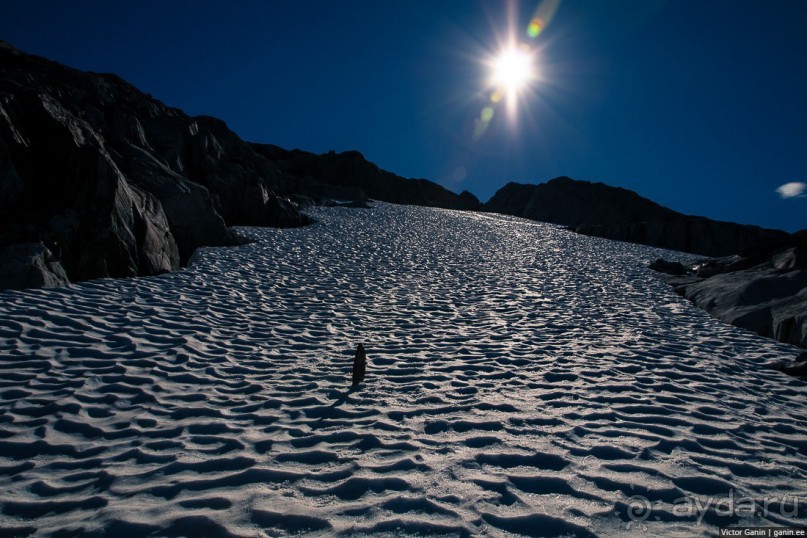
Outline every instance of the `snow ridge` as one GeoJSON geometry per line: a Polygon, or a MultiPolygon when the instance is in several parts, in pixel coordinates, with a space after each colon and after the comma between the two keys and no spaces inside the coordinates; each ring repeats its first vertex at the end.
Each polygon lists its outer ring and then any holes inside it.
{"type": "Polygon", "coordinates": [[[763,367],[765,362],[794,354],[795,349],[716,321],[677,296],[645,266],[649,260],[675,253],[573,234],[555,226],[508,217],[378,203],[373,210],[338,208],[313,210],[316,225],[298,229],[241,228],[255,243],[235,248],[199,250],[189,269],[157,277],[92,281],[65,288],[0,293],[0,527],[13,534],[45,536],[61,530],[83,533],[246,536],[308,533],[315,534],[613,535],[641,525],[657,535],[714,534],[718,524],[797,525],[807,517],[805,383],[763,367]],[[367,348],[368,368],[365,383],[350,389],[351,362],[359,341],[367,348]],[[746,499],[755,512],[722,509],[728,499],[746,499]],[[683,514],[687,498],[704,508],[683,514]]]}

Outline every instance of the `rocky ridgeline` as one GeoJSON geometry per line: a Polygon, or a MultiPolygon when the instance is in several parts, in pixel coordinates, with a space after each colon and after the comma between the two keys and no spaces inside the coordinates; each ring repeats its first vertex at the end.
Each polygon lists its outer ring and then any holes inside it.
{"type": "Polygon", "coordinates": [[[0,40],[0,289],[49,286],[93,278],[150,275],[176,269],[186,262],[197,247],[238,244],[239,240],[227,227],[237,225],[287,227],[304,225],[309,221],[299,207],[338,200],[360,205],[371,199],[395,203],[470,210],[480,209],[565,225],[580,233],[713,256],[724,256],[739,252],[755,241],[783,241],[788,235],[783,232],[689,216],[667,209],[628,190],[562,177],[541,185],[507,184],[484,206],[468,191],[458,195],[426,179],[406,179],[379,168],[356,152],[318,154],[243,141],[220,120],[205,116],[192,117],[151,97],[116,76],[83,72],[22,52],[0,40]]]}
{"type": "Polygon", "coordinates": [[[780,341],[807,348],[807,229],[778,240],[759,241],[750,245],[739,254],[722,258],[701,260],[687,265],[659,260],[650,265],[651,268],[666,274],[666,279],[677,292],[718,319],[780,341]]]}
{"type": "Polygon", "coordinates": [[[274,163],[288,181],[287,190],[297,194],[293,198],[305,203],[307,197],[317,203],[321,200],[333,199],[357,201],[375,200],[392,203],[464,210],[478,210],[482,204],[472,193],[465,191],[458,195],[436,183],[425,179],[407,179],[384,170],[366,160],[359,151],[332,152],[316,154],[300,150],[287,150],[273,145],[252,143],[251,147],[258,153],[274,163]]]}
{"type": "Polygon", "coordinates": [[[0,289],[48,286],[86,279],[156,274],[181,267],[197,247],[232,245],[240,241],[227,227],[237,225],[288,227],[305,225],[309,219],[299,211],[299,202],[315,203],[331,197],[359,201],[373,198],[385,201],[462,209],[476,209],[480,202],[470,194],[457,195],[427,180],[408,180],[379,169],[356,152],[320,155],[243,142],[222,120],[204,116],[192,117],[147,95],[115,75],[82,72],[20,51],[0,41],[0,289]]]}
{"type": "Polygon", "coordinates": [[[561,177],[539,185],[510,183],[503,187],[484,206],[482,210],[564,225],[579,233],[611,239],[649,245],[710,256],[724,256],[738,253],[749,244],[761,238],[780,239],[788,236],[785,232],[685,215],[664,207],[643,197],[632,191],[603,184],[561,177]]]}

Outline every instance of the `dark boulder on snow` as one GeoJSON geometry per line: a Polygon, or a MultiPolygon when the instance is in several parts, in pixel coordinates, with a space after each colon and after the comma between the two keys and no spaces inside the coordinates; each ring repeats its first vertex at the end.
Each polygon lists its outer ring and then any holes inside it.
{"type": "Polygon", "coordinates": [[[69,284],[67,276],[60,263],[55,259],[50,251],[41,243],[12,244],[0,252],[0,289],[11,289],[18,290],[35,287],[51,287],[69,284]]]}
{"type": "Polygon", "coordinates": [[[773,368],[793,376],[807,377],[807,352],[801,354],[791,361],[783,361],[777,362],[771,365],[773,368]]]}
{"type": "Polygon", "coordinates": [[[762,236],[771,241],[786,236],[785,232],[685,215],[664,207],[629,190],[591,182],[574,180],[567,177],[560,177],[543,184],[533,185],[510,183],[501,188],[481,209],[487,211],[508,214],[530,219],[564,225],[578,233],[617,240],[638,243],[711,256],[723,256],[738,253],[762,236]]]}
{"type": "Polygon", "coordinates": [[[373,207],[365,201],[360,200],[350,201],[340,201],[327,199],[329,200],[323,200],[322,205],[328,207],[336,207],[366,209],[370,209],[373,207]]]}
{"type": "Polygon", "coordinates": [[[804,231],[787,236],[782,242],[777,241],[778,248],[759,249],[755,247],[743,254],[716,259],[701,260],[685,267],[684,275],[665,277],[677,292],[718,319],[780,341],[807,348],[807,246],[803,242],[804,231]]]}
{"type": "Polygon", "coordinates": [[[685,274],[685,270],[683,265],[679,262],[669,262],[660,258],[655,261],[649,264],[649,268],[656,271],[672,275],[681,275],[685,274]]]}

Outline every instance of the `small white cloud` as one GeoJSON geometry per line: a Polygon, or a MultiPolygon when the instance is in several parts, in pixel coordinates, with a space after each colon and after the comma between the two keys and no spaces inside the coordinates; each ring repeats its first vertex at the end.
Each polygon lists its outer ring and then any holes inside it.
{"type": "Polygon", "coordinates": [[[778,187],[776,191],[780,196],[782,198],[787,198],[800,197],[805,195],[805,191],[807,191],[807,183],[799,182],[789,182],[778,187]]]}

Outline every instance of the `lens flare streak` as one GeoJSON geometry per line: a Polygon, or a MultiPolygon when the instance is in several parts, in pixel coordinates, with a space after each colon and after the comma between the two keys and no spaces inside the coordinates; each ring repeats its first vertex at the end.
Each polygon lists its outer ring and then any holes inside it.
{"type": "Polygon", "coordinates": [[[472,140],[477,141],[484,135],[493,119],[500,104],[504,102],[511,120],[515,120],[518,97],[534,83],[539,77],[537,66],[537,48],[530,44],[529,40],[535,41],[544,31],[554,17],[560,5],[560,0],[543,0],[536,7],[526,29],[528,41],[524,42],[517,38],[515,30],[511,29],[505,46],[502,46],[499,52],[488,59],[486,63],[490,73],[487,83],[489,90],[489,103],[484,106],[475,121],[472,140]]]}

